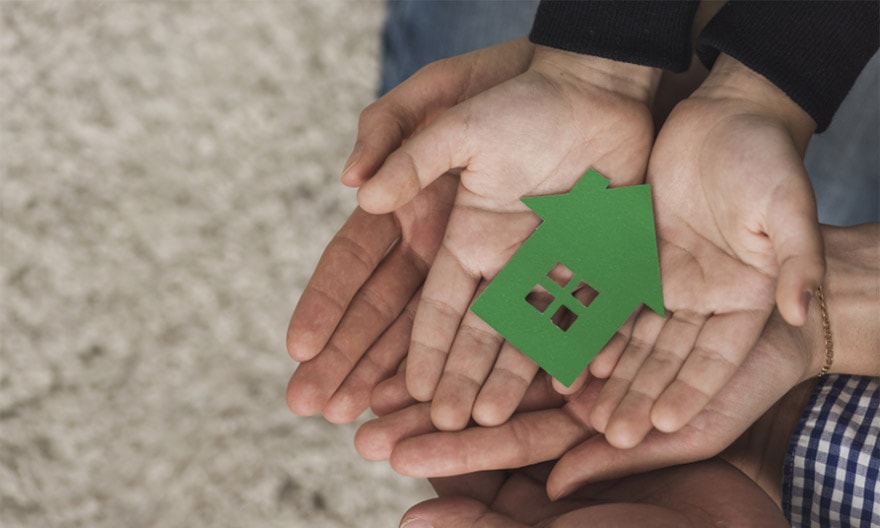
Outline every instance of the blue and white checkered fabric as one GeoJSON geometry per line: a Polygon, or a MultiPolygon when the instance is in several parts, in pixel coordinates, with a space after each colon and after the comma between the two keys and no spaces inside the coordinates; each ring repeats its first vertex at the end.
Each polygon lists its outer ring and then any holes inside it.
{"type": "Polygon", "coordinates": [[[793,527],[880,528],[880,490],[877,485],[880,474],[880,378],[855,376],[833,375],[820,380],[813,393],[798,427],[789,444],[783,476],[783,508],[793,527]]]}

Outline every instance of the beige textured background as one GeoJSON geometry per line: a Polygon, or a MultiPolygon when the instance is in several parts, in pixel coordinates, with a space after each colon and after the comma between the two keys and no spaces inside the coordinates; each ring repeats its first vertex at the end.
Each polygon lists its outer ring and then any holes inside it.
{"type": "Polygon", "coordinates": [[[294,366],[282,343],[290,312],[322,249],[353,206],[353,195],[336,182],[352,141],[359,110],[371,101],[377,76],[378,32],[384,6],[377,0],[36,1],[0,0],[0,105],[2,172],[2,320],[0,359],[0,525],[7,527],[157,527],[174,526],[393,527],[406,507],[429,495],[427,484],[395,475],[386,465],[361,461],[351,445],[354,428],[293,416],[284,405],[284,387],[294,366]]]}

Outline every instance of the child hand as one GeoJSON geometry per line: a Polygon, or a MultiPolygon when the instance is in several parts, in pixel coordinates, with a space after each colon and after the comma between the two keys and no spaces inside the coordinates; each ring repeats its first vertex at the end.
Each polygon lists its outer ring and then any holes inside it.
{"type": "MultiPolygon", "coordinates": [[[[518,199],[523,196],[567,192],[588,166],[612,178],[612,186],[642,182],[654,132],[649,107],[659,74],[653,69],[539,47],[527,72],[478,94],[441,114],[386,157],[375,173],[360,177],[359,203],[365,210],[377,213],[395,210],[438,175],[458,168],[461,181],[443,241],[425,283],[415,317],[406,369],[408,390],[418,401],[432,400],[432,419],[440,429],[462,429],[472,416],[482,424],[502,423],[513,410],[538,368],[507,343],[474,314],[466,311],[483,284],[492,279],[539,223],[537,218],[518,199]]],[[[367,153],[370,137],[370,120],[382,123],[381,114],[369,113],[361,122],[362,152],[367,153]]],[[[361,157],[359,163],[375,167],[375,160],[361,157]]],[[[369,147],[369,152],[380,152],[380,147],[369,147]]]]}
{"type": "Polygon", "coordinates": [[[664,299],[672,314],[666,321],[649,316],[639,318],[592,415],[592,423],[615,446],[625,448],[638,444],[653,427],[665,432],[676,432],[698,414],[728,383],[757,341],[776,304],[785,321],[798,326],[804,322],[811,294],[822,279],[824,272],[823,248],[811,186],[801,159],[816,123],[780,90],[733,59],[722,56],[703,86],[676,107],[658,136],[647,173],[654,193],[664,299]]]}

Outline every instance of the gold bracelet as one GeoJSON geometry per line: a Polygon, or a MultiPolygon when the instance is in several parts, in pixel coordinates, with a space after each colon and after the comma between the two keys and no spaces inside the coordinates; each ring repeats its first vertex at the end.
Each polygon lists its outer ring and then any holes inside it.
{"type": "Polygon", "coordinates": [[[821,284],[817,289],[817,296],[821,313],[825,344],[825,360],[818,377],[821,378],[827,375],[833,363],[833,344],[831,330],[825,299],[821,284]]]}

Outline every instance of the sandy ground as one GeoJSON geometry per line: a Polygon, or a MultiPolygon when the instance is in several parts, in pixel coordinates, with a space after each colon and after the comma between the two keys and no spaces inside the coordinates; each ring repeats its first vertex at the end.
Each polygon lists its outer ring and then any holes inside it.
{"type": "Polygon", "coordinates": [[[289,315],[324,246],[354,206],[354,196],[336,181],[352,142],[358,111],[373,98],[383,5],[377,1],[307,0],[0,2],[0,103],[2,170],[2,347],[0,351],[0,525],[7,527],[350,527],[395,527],[404,508],[430,495],[426,483],[395,475],[386,464],[362,461],[351,446],[355,426],[334,426],[319,418],[295,418],[284,404],[284,388],[294,366],[282,344],[289,315]]]}

